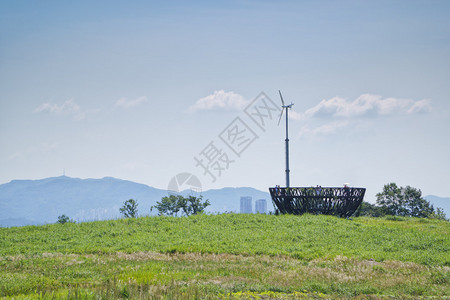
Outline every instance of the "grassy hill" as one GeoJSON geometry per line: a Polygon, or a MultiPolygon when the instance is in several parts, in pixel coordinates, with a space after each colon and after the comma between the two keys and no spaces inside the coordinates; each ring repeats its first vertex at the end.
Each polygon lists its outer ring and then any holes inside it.
{"type": "Polygon", "coordinates": [[[292,299],[306,297],[325,298],[356,297],[362,295],[412,297],[423,296],[450,297],[450,222],[409,218],[359,218],[347,220],[329,216],[288,216],[224,214],[220,215],[202,215],[182,218],[153,217],[75,224],[60,224],[14,228],[0,228],[0,296],[19,298],[153,298],[204,298],[249,299],[261,297],[292,299]]]}

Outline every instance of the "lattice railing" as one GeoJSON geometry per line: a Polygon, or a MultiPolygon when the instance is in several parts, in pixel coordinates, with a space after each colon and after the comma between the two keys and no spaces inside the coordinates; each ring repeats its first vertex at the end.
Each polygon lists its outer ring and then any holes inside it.
{"type": "Polygon", "coordinates": [[[273,203],[280,213],[296,214],[297,215],[306,213],[319,214],[336,215],[342,217],[350,217],[357,209],[363,200],[366,188],[342,187],[293,187],[287,188],[279,187],[269,188],[273,203]]]}

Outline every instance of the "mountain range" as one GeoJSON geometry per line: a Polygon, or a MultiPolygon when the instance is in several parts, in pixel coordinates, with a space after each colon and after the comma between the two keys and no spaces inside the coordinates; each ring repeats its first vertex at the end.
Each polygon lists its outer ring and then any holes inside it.
{"type": "MultiPolygon", "coordinates": [[[[119,218],[121,216],[119,210],[125,200],[132,199],[138,200],[138,215],[147,215],[156,214],[155,210],[151,213],[150,208],[163,198],[169,194],[167,190],[159,189],[135,182],[109,177],[98,179],[83,179],[61,176],[37,180],[16,180],[0,185],[0,226],[13,226],[36,225],[56,222],[58,217],[64,214],[77,221],[87,221],[119,218]]],[[[208,199],[211,204],[205,211],[210,213],[229,212],[240,212],[240,196],[251,196],[254,201],[258,199],[266,199],[268,211],[272,209],[269,193],[246,187],[234,188],[227,187],[222,189],[208,190],[201,193],[204,199],[208,199]]],[[[186,190],[179,193],[185,196],[194,192],[186,190]]]]}
{"type": "MultiPolygon", "coordinates": [[[[37,225],[56,222],[58,217],[64,214],[78,222],[119,218],[121,217],[119,210],[125,200],[132,199],[138,200],[138,215],[156,215],[155,211],[149,209],[169,193],[167,190],[159,189],[140,183],[109,177],[98,179],[83,179],[61,176],[37,180],[16,180],[0,185],[0,227],[32,225],[37,225]]],[[[269,193],[249,187],[243,187],[235,188],[227,187],[225,188],[208,190],[201,193],[204,199],[208,199],[212,205],[207,207],[206,212],[211,213],[240,212],[240,196],[251,196],[254,202],[258,199],[266,199],[268,211],[274,210],[269,193]]],[[[435,208],[439,207],[443,208],[445,215],[450,218],[450,198],[443,198],[430,195],[423,198],[433,204],[435,208]]],[[[179,193],[185,196],[194,193],[188,189],[179,193]]]]}
{"type": "Polygon", "coordinates": [[[450,218],[450,198],[445,198],[432,195],[428,195],[428,196],[423,197],[433,205],[435,209],[438,208],[442,208],[447,218],[450,218]]]}

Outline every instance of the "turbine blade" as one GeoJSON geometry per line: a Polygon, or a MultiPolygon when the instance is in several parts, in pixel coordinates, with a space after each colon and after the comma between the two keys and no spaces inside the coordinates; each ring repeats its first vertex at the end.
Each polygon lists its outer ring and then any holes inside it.
{"type": "Polygon", "coordinates": [[[280,90],[279,89],[279,93],[282,103],[282,105],[285,106],[285,104],[280,90]]]}
{"type": "Polygon", "coordinates": [[[284,106],[280,115],[280,117],[278,122],[278,126],[279,126],[281,119],[283,115],[284,109],[285,109],[284,106]]]}

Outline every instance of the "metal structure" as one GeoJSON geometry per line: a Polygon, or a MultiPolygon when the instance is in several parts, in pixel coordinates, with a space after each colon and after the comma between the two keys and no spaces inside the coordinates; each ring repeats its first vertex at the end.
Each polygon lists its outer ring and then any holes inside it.
{"type": "Polygon", "coordinates": [[[269,188],[270,193],[274,204],[279,213],[299,215],[305,213],[334,215],[347,218],[351,216],[357,209],[362,202],[366,190],[365,188],[345,187],[319,187],[294,187],[286,188],[277,187],[269,188]]]}
{"type": "Polygon", "coordinates": [[[306,213],[334,215],[341,217],[350,217],[359,207],[363,200],[366,189],[350,187],[346,185],[343,187],[290,187],[289,152],[288,123],[288,111],[294,104],[285,105],[281,92],[279,91],[280,98],[282,103],[282,110],[278,124],[280,123],[284,110],[286,110],[286,136],[285,141],[286,163],[286,187],[277,186],[269,189],[272,199],[277,211],[284,214],[293,214],[298,215],[306,213]]]}

